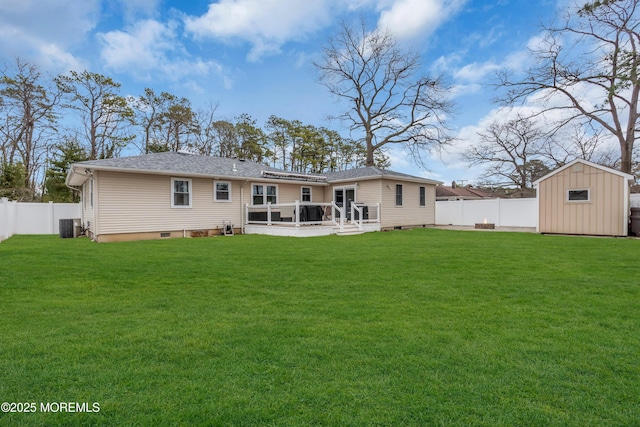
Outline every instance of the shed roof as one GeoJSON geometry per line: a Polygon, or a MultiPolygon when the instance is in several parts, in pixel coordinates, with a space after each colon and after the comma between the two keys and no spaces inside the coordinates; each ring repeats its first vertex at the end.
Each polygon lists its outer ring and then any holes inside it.
{"type": "Polygon", "coordinates": [[[582,159],[576,159],[571,162],[559,168],[540,178],[532,183],[536,186],[541,182],[566,169],[571,167],[576,164],[579,163],[593,167],[609,173],[617,175],[622,177],[629,181],[635,181],[635,177],[633,175],[622,172],[621,171],[604,166],[582,159]]]}

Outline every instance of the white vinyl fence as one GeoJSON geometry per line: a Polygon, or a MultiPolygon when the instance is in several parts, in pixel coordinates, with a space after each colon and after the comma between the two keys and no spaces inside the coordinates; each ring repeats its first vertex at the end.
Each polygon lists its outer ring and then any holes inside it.
{"type": "Polygon", "coordinates": [[[523,199],[492,199],[448,201],[436,201],[435,211],[436,215],[436,225],[446,225],[473,226],[477,223],[493,223],[497,227],[537,227],[538,221],[538,204],[536,198],[527,198],[523,199]]]}
{"type": "Polygon", "coordinates": [[[81,218],[81,205],[78,203],[21,203],[10,201],[4,197],[0,201],[0,241],[4,240],[15,234],[59,234],[59,219],[66,219],[81,218]]]}
{"type": "MultiPolygon", "coordinates": [[[[526,199],[494,199],[455,201],[437,201],[435,209],[437,225],[450,225],[471,226],[484,222],[493,223],[498,227],[536,227],[538,220],[537,199],[532,198],[526,199]]],[[[0,201],[0,241],[5,240],[15,234],[59,234],[59,219],[81,218],[81,205],[70,203],[16,203],[2,197],[0,201]]],[[[631,207],[640,207],[640,194],[631,194],[631,207]]]]}

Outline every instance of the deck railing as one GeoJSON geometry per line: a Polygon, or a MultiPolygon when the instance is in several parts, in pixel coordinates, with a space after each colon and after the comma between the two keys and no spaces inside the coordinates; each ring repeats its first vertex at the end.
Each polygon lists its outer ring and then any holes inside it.
{"type": "Polygon", "coordinates": [[[334,202],[326,203],[302,202],[296,201],[292,203],[287,203],[259,205],[245,205],[245,224],[261,224],[273,226],[293,226],[314,225],[337,226],[342,230],[347,223],[356,224],[361,231],[366,223],[379,222],[380,216],[380,204],[351,203],[350,211],[334,202]]]}

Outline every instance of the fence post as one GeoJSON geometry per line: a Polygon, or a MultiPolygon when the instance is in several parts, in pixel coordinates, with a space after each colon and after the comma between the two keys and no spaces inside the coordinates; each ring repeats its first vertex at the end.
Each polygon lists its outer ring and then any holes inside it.
{"type": "Polygon", "coordinates": [[[8,234],[9,219],[8,208],[8,198],[1,198],[0,201],[0,241],[1,241],[9,237],[8,234]]]}
{"type": "Polygon", "coordinates": [[[301,201],[297,200],[295,202],[295,226],[298,227],[300,226],[300,202],[301,201]]]}
{"type": "Polygon", "coordinates": [[[53,201],[49,201],[48,204],[49,232],[49,234],[55,234],[54,229],[55,231],[54,218],[55,218],[54,213],[54,206],[53,201]]]}

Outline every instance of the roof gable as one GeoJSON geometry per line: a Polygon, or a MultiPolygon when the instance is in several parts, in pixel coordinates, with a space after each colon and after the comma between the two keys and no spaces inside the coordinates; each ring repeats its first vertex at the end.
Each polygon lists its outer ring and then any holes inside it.
{"type": "Polygon", "coordinates": [[[582,159],[576,159],[571,162],[563,166],[536,180],[533,184],[537,186],[541,182],[569,168],[578,163],[579,163],[613,174],[620,176],[630,181],[635,181],[635,176],[607,167],[598,164],[582,159]]]}

